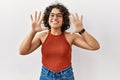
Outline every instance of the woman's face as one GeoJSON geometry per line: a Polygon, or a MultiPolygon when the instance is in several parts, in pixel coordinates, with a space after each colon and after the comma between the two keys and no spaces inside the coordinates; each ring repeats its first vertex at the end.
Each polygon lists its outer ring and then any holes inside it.
{"type": "Polygon", "coordinates": [[[50,13],[48,22],[49,22],[50,27],[53,28],[61,28],[63,23],[63,16],[59,9],[55,8],[53,8],[50,13]]]}

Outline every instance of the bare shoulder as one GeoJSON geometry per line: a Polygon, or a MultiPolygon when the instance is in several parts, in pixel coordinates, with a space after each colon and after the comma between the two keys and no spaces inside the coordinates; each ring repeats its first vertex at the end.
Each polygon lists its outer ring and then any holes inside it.
{"type": "Polygon", "coordinates": [[[44,30],[44,31],[39,32],[37,36],[38,36],[41,42],[43,43],[47,36],[49,31],[48,30],[44,30]]]}
{"type": "Polygon", "coordinates": [[[65,36],[67,41],[68,41],[70,45],[74,44],[75,39],[77,38],[81,38],[79,34],[75,33],[67,32],[65,32],[65,36]]]}
{"type": "Polygon", "coordinates": [[[39,34],[41,37],[47,35],[48,34],[48,30],[43,30],[45,31],[41,31],[39,34]]]}
{"type": "Polygon", "coordinates": [[[76,34],[72,34],[71,32],[65,32],[65,35],[66,39],[70,45],[72,45],[74,40],[76,36],[76,34]]]}

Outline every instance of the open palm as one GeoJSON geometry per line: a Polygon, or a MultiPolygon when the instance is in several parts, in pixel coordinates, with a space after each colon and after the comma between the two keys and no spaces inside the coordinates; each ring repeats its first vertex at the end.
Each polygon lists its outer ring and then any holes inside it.
{"type": "Polygon", "coordinates": [[[32,15],[31,16],[32,26],[32,30],[36,32],[39,32],[43,30],[44,30],[48,29],[46,28],[41,27],[42,22],[44,15],[40,14],[42,13],[40,11],[37,17],[37,12],[35,12],[34,19],[32,15]]]}
{"type": "Polygon", "coordinates": [[[75,14],[71,14],[69,17],[72,23],[74,24],[75,28],[73,32],[71,33],[77,33],[81,31],[83,27],[83,23],[82,22],[83,16],[79,17],[77,13],[75,14]]]}

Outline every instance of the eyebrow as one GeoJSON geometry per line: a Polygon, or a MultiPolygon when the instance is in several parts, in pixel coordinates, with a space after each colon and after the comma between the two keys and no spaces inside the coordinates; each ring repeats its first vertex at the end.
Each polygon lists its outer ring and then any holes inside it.
{"type": "Polygon", "coordinates": [[[49,13],[52,14],[63,14],[61,13],[49,13]]]}

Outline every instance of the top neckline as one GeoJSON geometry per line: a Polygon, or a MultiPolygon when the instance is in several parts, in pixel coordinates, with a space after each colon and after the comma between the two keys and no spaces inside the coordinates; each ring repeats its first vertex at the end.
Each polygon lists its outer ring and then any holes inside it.
{"type": "Polygon", "coordinates": [[[55,35],[50,32],[52,31],[49,31],[49,34],[54,37],[58,37],[64,34],[64,32],[60,33],[59,35],[55,35]]]}

